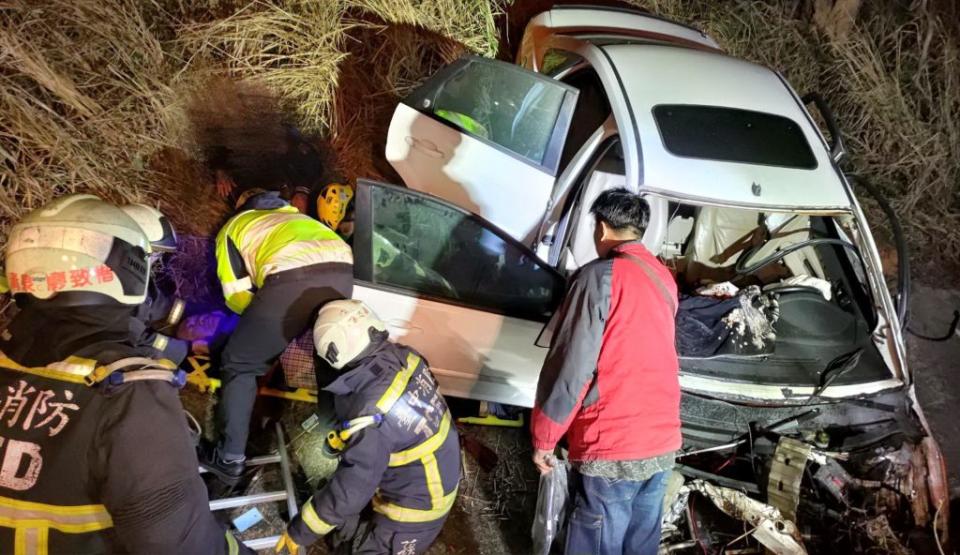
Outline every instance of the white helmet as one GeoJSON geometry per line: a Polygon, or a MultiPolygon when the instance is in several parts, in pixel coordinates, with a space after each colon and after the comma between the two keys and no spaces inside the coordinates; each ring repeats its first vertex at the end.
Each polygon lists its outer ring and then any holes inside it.
{"type": "Polygon", "coordinates": [[[141,304],[145,298],[150,269],[148,260],[149,242],[141,227],[121,209],[94,196],[77,194],[60,198],[28,214],[11,229],[5,253],[5,271],[12,294],[26,294],[44,300],[56,297],[72,304],[100,304],[112,299],[126,305],[141,304]]]}
{"type": "Polygon", "coordinates": [[[385,324],[360,300],[339,300],[328,303],[319,311],[313,333],[314,343],[319,355],[335,368],[339,370],[361,357],[367,350],[381,343],[387,336],[385,324]]]}
{"type": "Polygon", "coordinates": [[[153,252],[174,252],[177,247],[177,237],[174,229],[167,218],[157,209],[148,205],[138,203],[122,206],[121,209],[139,225],[146,235],[151,245],[153,252]]]}

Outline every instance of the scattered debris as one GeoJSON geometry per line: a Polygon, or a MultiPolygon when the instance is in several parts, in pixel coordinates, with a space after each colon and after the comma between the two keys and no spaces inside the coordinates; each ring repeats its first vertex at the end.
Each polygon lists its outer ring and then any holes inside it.
{"type": "Polygon", "coordinates": [[[880,515],[863,523],[863,527],[866,534],[873,542],[876,547],[880,549],[885,553],[893,555],[911,555],[912,552],[905,547],[900,541],[891,527],[889,521],[885,515],[880,515]]]}
{"type": "Polygon", "coordinates": [[[709,499],[720,509],[729,516],[745,522],[754,528],[746,535],[751,535],[772,552],[778,555],[794,555],[807,553],[802,541],[799,530],[794,522],[784,517],[778,509],[755,500],[743,493],[732,489],[720,487],[701,480],[696,480],[686,485],[690,490],[700,492],[709,499]]]}
{"type": "Polygon", "coordinates": [[[781,511],[785,518],[795,521],[801,493],[800,488],[809,457],[813,448],[808,444],[783,436],[779,441],[772,461],[767,490],[767,498],[769,503],[781,511]]]}
{"type": "Polygon", "coordinates": [[[729,312],[724,318],[726,325],[732,329],[733,336],[731,340],[740,351],[749,347],[761,351],[776,339],[774,327],[779,315],[779,303],[774,295],[762,295],[759,286],[752,285],[740,290],[738,294],[741,306],[729,312]]]}
{"type": "Polygon", "coordinates": [[[728,281],[716,283],[696,289],[695,294],[701,296],[706,296],[724,298],[728,298],[736,296],[739,292],[739,288],[728,281]]]}

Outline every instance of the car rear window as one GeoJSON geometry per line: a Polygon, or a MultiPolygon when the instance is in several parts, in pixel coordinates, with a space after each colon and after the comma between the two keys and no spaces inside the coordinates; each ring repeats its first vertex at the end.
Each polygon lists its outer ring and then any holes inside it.
{"type": "Polygon", "coordinates": [[[659,105],[652,108],[665,148],[676,156],[807,169],[817,168],[816,159],[799,126],[789,118],[765,113],[730,108],[690,105],[659,105]]]}

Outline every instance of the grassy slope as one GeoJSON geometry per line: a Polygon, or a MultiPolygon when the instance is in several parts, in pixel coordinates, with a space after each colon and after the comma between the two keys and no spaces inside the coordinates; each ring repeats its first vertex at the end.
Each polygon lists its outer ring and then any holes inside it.
{"type": "MultiPolygon", "coordinates": [[[[226,207],[210,194],[208,171],[199,163],[215,132],[241,143],[234,149],[248,159],[268,157],[284,120],[323,137],[334,153],[334,176],[350,179],[360,176],[391,177],[379,157],[385,128],[397,99],[437,67],[466,50],[491,55],[498,49],[498,24],[517,34],[530,7],[548,2],[519,2],[501,19],[502,4],[491,0],[279,0],[249,3],[226,0],[140,2],[133,0],[74,2],[67,0],[19,0],[0,8],[0,238],[10,221],[55,196],[77,190],[90,191],[118,201],[137,200],[158,203],[171,212],[180,230],[203,235],[214,230],[226,207]],[[216,124],[203,126],[210,112],[216,124]]],[[[849,149],[848,168],[871,178],[890,195],[905,222],[915,252],[924,260],[960,266],[960,71],[952,28],[924,3],[911,10],[896,9],[897,3],[867,3],[845,41],[828,40],[810,23],[809,2],[785,1],[633,0],[638,6],[703,27],[732,53],[778,68],[800,91],[820,90],[833,105],[849,149]]]]}

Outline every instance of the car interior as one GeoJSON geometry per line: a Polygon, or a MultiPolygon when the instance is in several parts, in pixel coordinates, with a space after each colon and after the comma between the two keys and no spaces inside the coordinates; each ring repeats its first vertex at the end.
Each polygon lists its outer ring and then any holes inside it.
{"type": "MultiPolygon", "coordinates": [[[[870,335],[877,319],[857,250],[847,237],[846,222],[833,217],[681,203],[663,197],[647,195],[652,215],[642,241],[670,268],[676,279],[681,300],[678,318],[678,348],[686,369],[711,374],[740,374],[755,381],[775,383],[819,384],[828,379],[847,384],[883,378],[886,374],[870,335]],[[847,361],[841,372],[827,370],[847,361]]],[[[568,274],[597,257],[593,241],[593,218],[589,217],[589,206],[602,191],[625,185],[623,154],[615,138],[601,150],[566,202],[577,210],[569,210],[557,233],[565,247],[559,265],[568,274]]]]}
{"type": "MultiPolygon", "coordinates": [[[[888,375],[870,336],[877,320],[859,255],[841,221],[831,217],[683,203],[650,194],[651,217],[642,242],[673,271],[681,298],[678,320],[678,350],[688,370],[771,383],[822,384],[825,380],[860,381],[888,375]]],[[[481,222],[422,198],[414,199],[385,190],[373,202],[372,242],[374,263],[371,281],[478,308],[542,317],[551,311],[559,288],[551,270],[481,222]]],[[[481,64],[446,81],[429,103],[435,114],[535,161],[541,156],[548,129],[529,129],[522,124],[534,113],[556,111],[558,103],[537,80],[517,78],[499,84],[494,68],[481,64]],[[496,95],[511,100],[493,110],[490,89],[506,86],[510,92],[496,95]]],[[[576,182],[555,193],[556,206],[563,206],[549,257],[561,274],[568,275],[596,258],[589,207],[601,192],[626,185],[624,155],[618,137],[611,137],[599,147],[576,182]]],[[[543,72],[580,91],[557,171],[562,172],[589,139],[609,118],[612,111],[597,73],[576,54],[551,49],[544,59],[543,72]]],[[[699,107],[697,113],[687,114],[683,106],[663,107],[666,124],[680,117],[704,117],[704,110],[728,123],[732,133],[745,124],[764,124],[764,114],[699,107]]],[[[774,163],[804,167],[799,160],[809,149],[804,142],[795,148],[768,153],[774,163]]],[[[676,136],[678,147],[692,148],[696,157],[705,146],[686,136],[676,136]]],[[[753,164],[752,153],[737,152],[735,160],[753,164]]],[[[765,122],[783,133],[783,122],[765,122]]],[[[726,146],[716,159],[733,156],[726,146]]]]}

